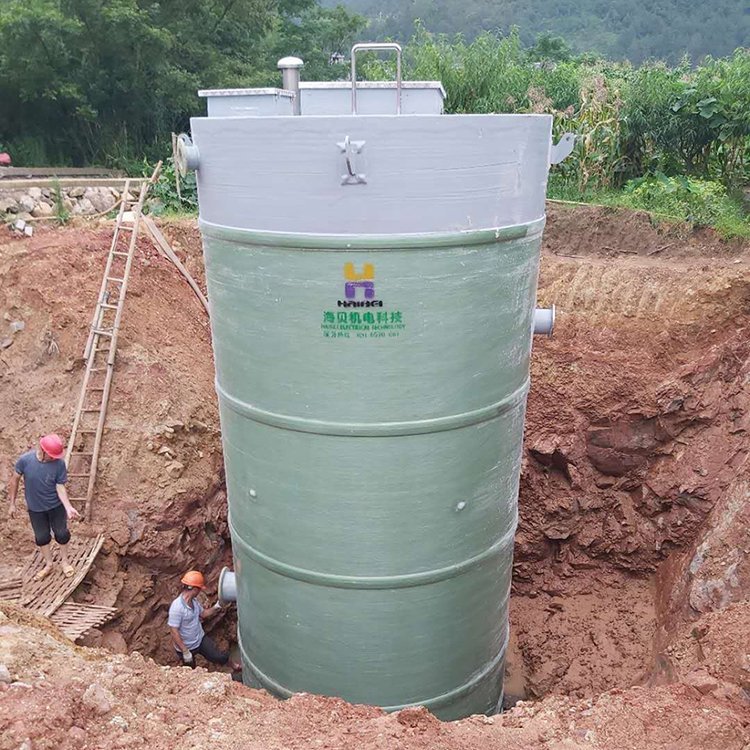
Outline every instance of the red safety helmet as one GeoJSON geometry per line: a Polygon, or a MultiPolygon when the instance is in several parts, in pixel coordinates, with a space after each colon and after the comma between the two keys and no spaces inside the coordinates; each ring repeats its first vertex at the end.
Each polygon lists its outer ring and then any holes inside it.
{"type": "Polygon", "coordinates": [[[49,434],[42,437],[39,442],[41,448],[51,459],[60,459],[64,453],[64,447],[62,439],[56,434],[49,434]]]}

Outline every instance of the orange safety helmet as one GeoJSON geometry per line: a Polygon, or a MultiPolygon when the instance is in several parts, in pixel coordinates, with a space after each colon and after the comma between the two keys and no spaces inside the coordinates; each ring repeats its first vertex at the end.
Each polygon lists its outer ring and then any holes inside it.
{"type": "Polygon", "coordinates": [[[180,579],[182,584],[195,588],[205,589],[205,582],[203,574],[200,571],[192,570],[184,574],[184,576],[180,579]]]}
{"type": "Polygon", "coordinates": [[[49,434],[42,437],[39,442],[41,448],[51,459],[60,459],[64,453],[64,447],[62,439],[56,434],[49,434]]]}

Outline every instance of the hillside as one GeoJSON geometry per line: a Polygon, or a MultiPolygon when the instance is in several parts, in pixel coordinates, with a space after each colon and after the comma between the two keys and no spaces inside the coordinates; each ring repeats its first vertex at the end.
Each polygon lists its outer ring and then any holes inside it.
{"type": "MultiPolygon", "coordinates": [[[[611,58],[627,58],[636,63],[655,57],[677,62],[686,51],[694,60],[706,55],[721,56],[730,54],[735,48],[750,45],[750,17],[745,0],[716,0],[710,3],[698,3],[691,0],[566,0],[409,0],[342,0],[344,5],[371,18],[370,35],[378,37],[389,36],[404,42],[412,35],[414,19],[420,19],[429,31],[452,34],[460,32],[471,38],[483,30],[508,30],[513,24],[520,28],[523,41],[531,45],[538,34],[547,32],[564,37],[577,52],[595,51],[611,58]]],[[[326,4],[335,4],[340,0],[327,0],[326,4]]]]}

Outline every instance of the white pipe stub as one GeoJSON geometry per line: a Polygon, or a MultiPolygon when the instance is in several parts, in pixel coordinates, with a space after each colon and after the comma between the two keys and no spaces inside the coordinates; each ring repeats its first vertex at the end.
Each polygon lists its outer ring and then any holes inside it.
{"type": "Polygon", "coordinates": [[[287,56],[278,61],[277,66],[282,72],[282,85],[285,90],[290,91],[294,94],[293,105],[293,114],[297,116],[301,115],[300,86],[300,70],[304,64],[303,60],[297,57],[291,56],[287,56]]]}
{"type": "Polygon", "coordinates": [[[546,335],[551,337],[554,331],[556,311],[554,303],[550,308],[536,308],[534,314],[534,322],[533,333],[536,335],[546,335]]]}
{"type": "Polygon", "coordinates": [[[235,573],[225,566],[220,573],[218,585],[218,599],[221,606],[224,606],[237,600],[236,581],[235,573]]]}

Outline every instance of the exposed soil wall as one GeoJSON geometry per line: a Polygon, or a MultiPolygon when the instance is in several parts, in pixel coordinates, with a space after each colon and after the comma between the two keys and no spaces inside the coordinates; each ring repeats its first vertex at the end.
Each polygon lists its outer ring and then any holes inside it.
{"type": "MultiPolygon", "coordinates": [[[[676,551],[691,548],[711,509],[726,497],[737,476],[746,473],[749,443],[750,394],[748,390],[750,299],[746,248],[724,245],[706,232],[684,236],[684,229],[653,227],[647,217],[626,212],[563,207],[552,210],[546,234],[539,293],[540,303],[557,303],[559,323],[554,340],[536,339],[526,431],[526,454],[521,483],[519,531],[517,535],[512,620],[527,672],[526,690],[533,697],[556,691],[581,696],[648,680],[666,640],[653,641],[671,615],[655,608],[655,596],[671,598],[672,584],[653,575],[676,551]]],[[[748,507],[747,494],[739,504],[748,507]]]]}
{"type": "MultiPolygon", "coordinates": [[[[120,616],[109,629],[109,644],[122,650],[126,646],[166,660],[172,653],[163,632],[167,606],[175,594],[180,571],[199,565],[215,583],[219,569],[230,561],[217,407],[213,389],[213,366],[208,320],[192,292],[145,239],[140,240],[121,329],[117,368],[109,408],[91,529],[77,524],[76,533],[104,532],[108,539],[93,571],[79,591],[80,599],[118,606],[120,616]]],[[[0,381],[4,396],[0,403],[0,418],[4,426],[0,440],[0,481],[7,481],[14,456],[52,429],[66,436],[71,425],[84,365],[82,354],[110,239],[110,226],[40,231],[30,240],[10,241],[0,247],[0,314],[7,316],[0,326],[22,320],[24,329],[9,335],[13,343],[0,352],[0,381]]],[[[14,555],[5,557],[0,565],[11,566],[33,549],[26,518],[2,522],[3,546],[14,555]]],[[[200,264],[187,258],[189,269],[201,279],[200,264]]],[[[199,244],[192,242],[191,257],[198,258],[199,244]]]]}

